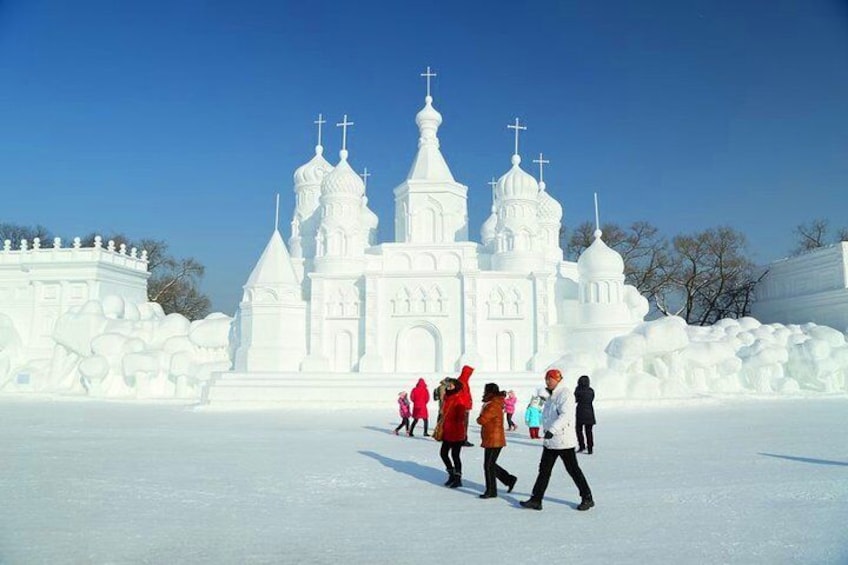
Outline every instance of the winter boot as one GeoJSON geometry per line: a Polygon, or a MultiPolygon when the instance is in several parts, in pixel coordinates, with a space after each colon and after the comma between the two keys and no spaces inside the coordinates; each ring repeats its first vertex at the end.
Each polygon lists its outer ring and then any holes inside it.
{"type": "Polygon", "coordinates": [[[580,504],[576,508],[576,510],[581,511],[585,511],[595,506],[593,499],[590,495],[589,497],[583,498],[580,504]]]}
{"type": "Polygon", "coordinates": [[[593,448],[589,447],[591,448],[588,448],[587,453],[589,455],[593,454],[593,448]]]}
{"type": "Polygon", "coordinates": [[[452,467],[445,469],[448,473],[448,479],[444,482],[444,486],[450,486],[450,485],[454,480],[455,471],[452,467]]]}
{"type": "Polygon", "coordinates": [[[447,485],[450,488],[457,488],[463,486],[461,479],[461,473],[459,472],[455,472],[453,476],[453,480],[447,485]]]}
{"type": "Polygon", "coordinates": [[[515,476],[510,476],[506,483],[505,483],[507,487],[507,493],[511,493],[517,481],[517,477],[515,476]]]}
{"type": "Polygon", "coordinates": [[[542,511],[542,505],[541,501],[536,500],[532,498],[526,501],[522,501],[518,504],[524,508],[537,510],[542,511]]]}

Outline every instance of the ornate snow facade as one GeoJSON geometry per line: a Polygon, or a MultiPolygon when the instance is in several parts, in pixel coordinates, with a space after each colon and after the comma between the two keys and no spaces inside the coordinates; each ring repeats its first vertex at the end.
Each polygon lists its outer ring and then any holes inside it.
{"type": "Polygon", "coordinates": [[[122,244],[117,247],[111,240],[105,246],[98,235],[92,247],[82,247],[80,238],[75,238],[71,247],[62,247],[62,239],[56,238],[46,247],[37,237],[32,241],[22,240],[14,250],[11,240],[5,240],[0,255],[0,316],[7,316],[9,331],[19,335],[22,358],[50,357],[54,346],[53,333],[57,320],[70,309],[82,305],[91,300],[101,300],[111,295],[118,295],[137,302],[147,302],[147,251],[138,252],[135,248],[129,250],[122,244]]]}
{"type": "Polygon", "coordinates": [[[454,178],[440,148],[438,133],[442,120],[429,93],[415,120],[419,130],[418,149],[407,177],[395,188],[394,238],[391,242],[376,243],[377,216],[368,208],[364,182],[349,164],[345,130],[339,162],[333,167],[324,157],[320,139],[313,158],[294,172],[295,207],[287,249],[279,232],[275,231],[247,282],[235,323],[236,354],[231,375],[301,372],[445,374],[469,363],[484,372],[520,373],[541,370],[571,348],[588,345],[601,351],[611,338],[633,329],[648,311],[647,301],[624,283],[622,258],[603,243],[600,231],[577,263],[564,261],[558,238],[564,210],[541,183],[521,168],[516,130],[516,149],[507,172],[494,184],[490,215],[481,228],[482,244],[469,240],[468,188],[454,178]]]}
{"type": "Polygon", "coordinates": [[[848,242],[841,242],[796,256],[775,261],[769,264],[767,274],[756,288],[756,299],[752,307],[753,315],[765,323],[801,324],[811,322],[836,328],[842,331],[848,331],[848,242]]]}

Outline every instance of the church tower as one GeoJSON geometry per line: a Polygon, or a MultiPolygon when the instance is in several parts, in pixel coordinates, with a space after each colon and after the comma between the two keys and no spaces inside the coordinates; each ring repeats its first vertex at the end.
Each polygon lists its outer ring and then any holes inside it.
{"type": "Polygon", "coordinates": [[[401,243],[421,243],[426,244],[468,241],[467,187],[456,182],[439,148],[440,144],[437,134],[442,118],[432,105],[433,99],[430,93],[430,78],[437,76],[428,69],[421,75],[427,79],[427,93],[424,106],[415,117],[419,130],[418,150],[406,180],[394,189],[395,201],[395,241],[401,243]]]}
{"type": "Polygon", "coordinates": [[[321,143],[321,126],[326,122],[320,113],[318,119],[314,123],[318,124],[318,142],[315,148],[315,154],[310,161],[296,169],[294,176],[294,189],[296,201],[291,226],[291,236],[289,240],[289,246],[292,258],[309,260],[315,258],[315,244],[319,219],[318,208],[322,182],[324,178],[334,167],[323,157],[323,147],[321,143]]]}
{"type": "Polygon", "coordinates": [[[318,227],[316,236],[314,268],[316,273],[361,273],[364,268],[364,251],[368,244],[368,230],[364,229],[363,212],[365,189],[362,179],[352,168],[348,162],[348,152],[346,148],[346,137],[347,127],[354,124],[345,115],[342,123],[336,124],[343,128],[343,139],[339,162],[333,170],[324,177],[321,186],[318,227]]]}
{"type": "Polygon", "coordinates": [[[496,270],[526,272],[541,270],[543,255],[538,242],[539,185],[535,179],[520,167],[521,159],[518,153],[518,141],[519,131],[527,128],[521,125],[517,117],[514,125],[506,126],[515,130],[515,152],[511,158],[512,168],[499,179],[495,188],[498,218],[494,241],[493,268],[496,270]]]}

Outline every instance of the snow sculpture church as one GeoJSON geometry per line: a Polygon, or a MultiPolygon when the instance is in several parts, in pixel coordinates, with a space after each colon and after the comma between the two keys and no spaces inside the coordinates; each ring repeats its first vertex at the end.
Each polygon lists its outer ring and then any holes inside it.
{"type": "Polygon", "coordinates": [[[418,148],[408,174],[394,189],[394,240],[377,243],[378,216],[369,208],[365,181],[351,168],[347,146],[347,115],[342,122],[342,148],[335,166],[324,158],[320,135],[322,120],[319,115],[319,140],[313,157],[294,172],[295,204],[288,247],[276,229],[246,283],[234,326],[234,376],[257,373],[335,372],[436,374],[453,372],[466,363],[486,372],[522,373],[542,369],[572,347],[602,347],[613,337],[631,330],[647,314],[647,301],[624,282],[622,258],[604,243],[598,230],[594,243],[574,262],[564,261],[558,238],[564,210],[539,181],[522,169],[518,148],[519,121],[509,127],[515,129],[515,148],[510,167],[493,186],[491,214],[480,229],[481,242],[469,240],[468,188],[455,179],[441,151],[438,133],[443,118],[434,107],[429,91],[415,119],[419,131],[418,148]]]}

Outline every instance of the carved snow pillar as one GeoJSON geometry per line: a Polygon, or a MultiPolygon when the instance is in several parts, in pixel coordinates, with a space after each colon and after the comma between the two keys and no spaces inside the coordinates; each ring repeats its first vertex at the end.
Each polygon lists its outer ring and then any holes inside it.
{"type": "Polygon", "coordinates": [[[308,347],[309,353],[302,363],[301,370],[305,372],[322,372],[329,371],[329,361],[323,353],[324,331],[324,279],[314,278],[310,276],[312,290],[309,305],[309,340],[308,347]]]}
{"type": "Polygon", "coordinates": [[[383,285],[380,277],[381,273],[368,273],[365,278],[365,301],[366,307],[364,315],[365,350],[359,364],[360,373],[375,372],[384,372],[384,359],[380,350],[380,334],[381,326],[380,321],[383,313],[380,309],[382,291],[383,285]]]}
{"type": "Polygon", "coordinates": [[[467,274],[461,274],[462,307],[463,311],[462,328],[463,341],[462,348],[463,352],[457,367],[457,371],[463,365],[468,365],[474,367],[479,367],[478,340],[478,318],[477,303],[478,281],[476,273],[471,275],[467,274]]]}
{"type": "Polygon", "coordinates": [[[546,369],[548,365],[554,361],[557,355],[550,353],[549,336],[551,319],[549,310],[552,287],[550,274],[545,273],[532,273],[533,285],[533,302],[534,314],[533,318],[534,328],[534,353],[531,363],[532,370],[539,371],[546,369]]]}

